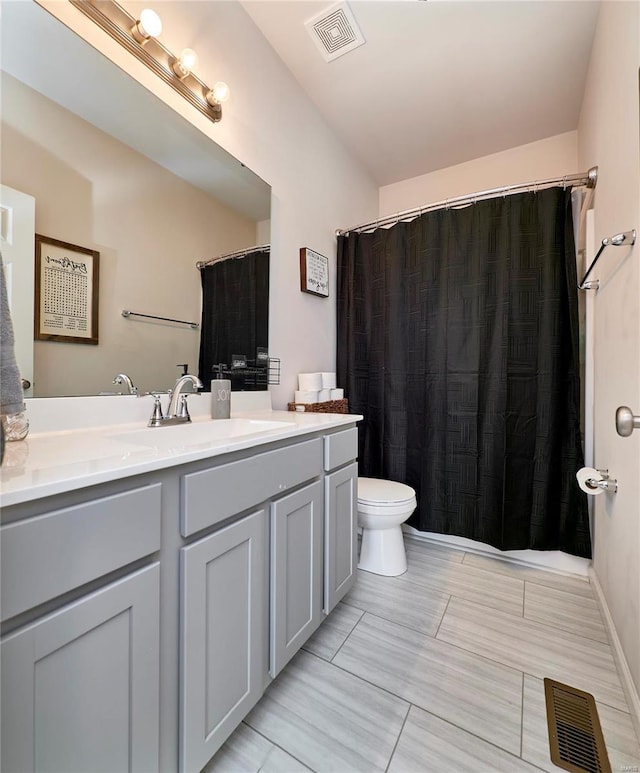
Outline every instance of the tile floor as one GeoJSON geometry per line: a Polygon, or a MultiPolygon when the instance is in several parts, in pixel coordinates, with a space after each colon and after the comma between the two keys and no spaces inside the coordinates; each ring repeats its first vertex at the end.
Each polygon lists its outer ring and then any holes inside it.
{"type": "Polygon", "coordinates": [[[207,767],[207,773],[243,772],[287,773],[297,771],[420,773],[516,773],[520,771],[560,771],[549,760],[543,681],[548,676],[594,694],[613,772],[640,773],[640,751],[595,597],[588,580],[524,567],[406,537],[409,571],[399,578],[386,578],[359,571],[358,583],[271,686],[261,700],[207,767]]]}

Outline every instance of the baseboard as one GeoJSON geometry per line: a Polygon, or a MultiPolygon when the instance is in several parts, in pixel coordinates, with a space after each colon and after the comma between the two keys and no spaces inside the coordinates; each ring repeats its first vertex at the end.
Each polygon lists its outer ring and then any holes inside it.
{"type": "Polygon", "coordinates": [[[530,550],[508,551],[501,551],[489,545],[466,538],[429,532],[423,532],[405,524],[402,529],[409,535],[415,538],[437,543],[460,550],[475,553],[511,563],[515,563],[533,568],[542,569],[564,575],[576,575],[587,579],[589,574],[590,560],[581,558],[557,551],[538,551],[530,550]]]}
{"type": "Polygon", "coordinates": [[[625,656],[607,604],[605,596],[595,571],[591,569],[589,573],[591,583],[598,601],[609,638],[614,658],[622,684],[631,717],[639,741],[640,743],[640,697],[625,656]]]}

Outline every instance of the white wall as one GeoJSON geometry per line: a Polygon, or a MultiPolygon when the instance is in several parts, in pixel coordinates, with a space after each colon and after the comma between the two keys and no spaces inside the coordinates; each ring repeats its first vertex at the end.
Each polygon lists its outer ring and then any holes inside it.
{"type": "Polygon", "coordinates": [[[86,395],[122,389],[111,384],[116,373],[126,372],[141,391],[170,389],[180,372],[176,363],[189,363],[190,372],[197,372],[200,332],[184,326],[121,316],[122,309],[198,322],[201,314],[201,283],[194,261],[256,244],[257,223],[223,206],[219,201],[4,73],[2,80],[2,137],[1,158],[3,183],[36,197],[36,233],[100,252],[99,345],[35,341],[34,396],[86,395]]]}
{"type": "Polygon", "coordinates": [[[577,133],[573,131],[558,135],[413,178],[382,187],[379,198],[379,213],[380,217],[434,202],[479,191],[585,171],[578,168],[577,133]]]}
{"type": "MultiPolygon", "coordinates": [[[[378,198],[377,187],[340,144],[323,121],[318,112],[238,2],[162,2],[159,8],[164,26],[162,40],[169,49],[178,52],[192,46],[199,54],[197,73],[209,85],[224,79],[233,91],[220,124],[211,123],[77,11],[69,4],[43,0],[43,5],[180,112],[272,186],[270,321],[270,353],[282,359],[281,386],[272,388],[274,407],[284,407],[292,398],[298,371],[335,370],[335,298],[336,294],[335,229],[375,217],[378,198]],[[330,297],[326,300],[299,291],[299,248],[307,246],[330,257],[330,297]]],[[[144,4],[125,2],[125,7],[134,15],[144,4]]]]}
{"type": "MultiPolygon", "coordinates": [[[[594,567],[635,685],[636,695],[640,689],[640,430],[623,439],[615,433],[614,420],[616,407],[627,405],[640,414],[640,248],[637,243],[634,249],[608,247],[602,255],[595,272],[601,286],[594,298],[595,433],[594,442],[596,467],[607,467],[620,484],[616,496],[595,497],[595,524],[594,567]]],[[[599,172],[594,202],[596,245],[605,237],[633,228],[640,229],[640,139],[639,118],[640,4],[636,2],[604,2],[601,8],[578,130],[580,162],[582,166],[598,164],[599,172]]]]}

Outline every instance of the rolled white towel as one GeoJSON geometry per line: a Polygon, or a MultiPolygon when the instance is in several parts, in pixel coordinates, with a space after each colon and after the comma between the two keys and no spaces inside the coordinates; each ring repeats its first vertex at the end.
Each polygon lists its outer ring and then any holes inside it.
{"type": "Polygon", "coordinates": [[[344,389],[342,388],[334,388],[330,390],[330,399],[332,400],[336,400],[343,399],[344,397],[344,389]]]}
{"type": "Polygon", "coordinates": [[[318,402],[318,390],[295,390],[295,403],[313,403],[318,402]]]}
{"type": "Polygon", "coordinates": [[[298,373],[298,389],[302,391],[310,390],[319,391],[322,387],[322,374],[318,372],[314,373],[298,373]]]}
{"type": "Polygon", "coordinates": [[[321,385],[322,389],[332,389],[336,388],[336,372],[321,372],[321,378],[322,382],[321,385]]]}
{"type": "Polygon", "coordinates": [[[318,394],[318,400],[321,402],[329,401],[331,398],[331,390],[329,389],[321,389],[318,394]]]}

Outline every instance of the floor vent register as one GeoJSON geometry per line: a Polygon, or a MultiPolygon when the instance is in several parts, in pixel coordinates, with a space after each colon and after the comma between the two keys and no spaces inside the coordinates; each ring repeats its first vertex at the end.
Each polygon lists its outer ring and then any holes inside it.
{"type": "Polygon", "coordinates": [[[594,698],[591,694],[550,679],[544,679],[545,696],[551,760],[556,766],[574,773],[611,773],[611,769],[594,698]]]}

